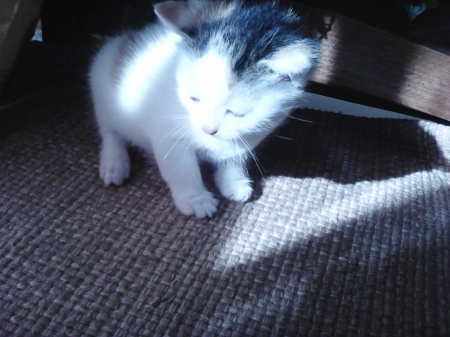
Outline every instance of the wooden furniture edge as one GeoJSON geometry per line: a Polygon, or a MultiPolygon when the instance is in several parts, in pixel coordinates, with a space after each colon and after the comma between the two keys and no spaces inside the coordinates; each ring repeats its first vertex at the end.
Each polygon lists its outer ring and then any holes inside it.
{"type": "Polygon", "coordinates": [[[293,4],[294,10],[301,12],[307,10],[310,14],[309,22],[314,22],[320,33],[322,41],[322,57],[312,78],[313,82],[331,86],[344,87],[399,104],[403,106],[450,121],[450,56],[395,35],[375,28],[344,16],[293,4]]]}

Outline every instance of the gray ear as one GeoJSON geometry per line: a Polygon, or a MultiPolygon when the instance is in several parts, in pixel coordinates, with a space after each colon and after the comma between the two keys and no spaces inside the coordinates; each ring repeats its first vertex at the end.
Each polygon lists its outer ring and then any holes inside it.
{"type": "Polygon", "coordinates": [[[235,1],[209,1],[203,0],[201,1],[190,1],[186,2],[182,1],[167,1],[156,4],[154,8],[156,14],[162,23],[171,28],[179,31],[198,27],[203,22],[216,17],[224,17],[234,9],[235,1]]]}
{"type": "Polygon", "coordinates": [[[185,28],[196,27],[198,19],[191,9],[188,3],[181,1],[166,1],[155,5],[154,8],[156,14],[162,23],[174,29],[179,30],[185,28]]]}
{"type": "Polygon", "coordinates": [[[295,86],[304,86],[309,79],[316,64],[315,60],[319,57],[318,45],[308,42],[303,41],[283,47],[267,59],[260,61],[263,64],[267,66],[279,75],[286,76],[295,86]]]}

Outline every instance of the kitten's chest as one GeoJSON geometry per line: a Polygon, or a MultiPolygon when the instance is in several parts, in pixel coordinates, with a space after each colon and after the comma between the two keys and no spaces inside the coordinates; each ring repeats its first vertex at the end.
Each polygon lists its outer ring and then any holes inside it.
{"type": "Polygon", "coordinates": [[[249,150],[241,140],[234,140],[232,141],[220,141],[216,142],[212,141],[206,144],[204,143],[197,148],[197,155],[201,161],[218,162],[241,158],[246,158],[248,154],[249,150]]]}

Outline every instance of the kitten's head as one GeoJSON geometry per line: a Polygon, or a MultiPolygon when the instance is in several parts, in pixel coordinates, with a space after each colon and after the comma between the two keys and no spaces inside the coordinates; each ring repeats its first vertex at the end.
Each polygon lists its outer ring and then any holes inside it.
{"type": "Polygon", "coordinates": [[[299,105],[301,94],[319,55],[319,42],[303,37],[302,21],[291,12],[281,9],[274,4],[246,6],[239,2],[192,1],[187,3],[183,2],[169,1],[156,5],[156,12],[162,22],[179,32],[183,36],[182,51],[176,75],[180,100],[190,113],[192,122],[200,137],[207,141],[214,139],[230,141],[252,133],[269,132],[283,121],[289,112],[299,105]]]}

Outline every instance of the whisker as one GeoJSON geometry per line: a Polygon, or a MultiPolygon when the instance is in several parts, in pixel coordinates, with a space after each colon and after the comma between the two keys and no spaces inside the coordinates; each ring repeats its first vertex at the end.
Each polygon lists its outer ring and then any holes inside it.
{"type": "Polygon", "coordinates": [[[285,140],[293,141],[293,139],[286,137],[278,135],[274,135],[277,137],[285,140]]]}
{"type": "Polygon", "coordinates": [[[184,136],[190,132],[192,131],[189,128],[186,132],[181,135],[175,143],[174,143],[165,156],[163,160],[164,161],[172,150],[184,136]]]}
{"type": "Polygon", "coordinates": [[[264,174],[263,173],[259,164],[259,160],[257,158],[255,154],[252,150],[249,145],[243,137],[239,136],[239,138],[245,147],[246,147],[254,161],[262,177],[265,178],[264,174]]]}
{"type": "Polygon", "coordinates": [[[0,111],[3,110],[7,109],[22,102],[27,100],[31,98],[36,95],[32,94],[34,95],[29,95],[27,96],[14,101],[6,104],[2,106],[0,106],[0,111]]]}
{"type": "Polygon", "coordinates": [[[193,138],[192,140],[192,137],[189,137],[192,132],[193,134],[193,129],[189,129],[187,134],[184,136],[190,138],[190,140],[188,146],[186,147],[185,154],[188,151],[190,146],[191,146],[193,138]]]}
{"type": "Polygon", "coordinates": [[[158,118],[165,118],[178,119],[182,119],[184,118],[187,119],[191,117],[184,115],[164,115],[162,116],[158,116],[158,118]]]}
{"type": "MultiPolygon", "coordinates": [[[[191,138],[188,145],[186,149],[186,151],[189,150],[190,145],[191,146],[193,140],[192,136],[191,138]]],[[[192,133],[193,131],[191,128],[190,132],[192,133]]]]}
{"type": "MultiPolygon", "coordinates": [[[[171,120],[177,120],[184,119],[188,119],[191,117],[185,116],[180,116],[176,117],[171,117],[171,120]]],[[[170,116],[167,116],[167,118],[170,118],[170,116]]]]}
{"type": "MultiPolygon", "coordinates": [[[[245,168],[246,172],[247,170],[247,168],[245,164],[245,159],[244,159],[242,154],[240,154],[238,158],[239,162],[240,165],[245,168]]],[[[233,139],[233,147],[236,149],[233,151],[238,152],[239,147],[238,143],[236,139],[233,139]]],[[[248,171],[247,174],[248,176],[248,171]]]]}
{"type": "Polygon", "coordinates": [[[315,122],[306,120],[295,117],[289,116],[287,117],[289,118],[300,121],[310,123],[317,123],[315,122]]]}
{"type": "MultiPolygon", "coordinates": [[[[241,153],[239,156],[239,160],[240,164],[243,168],[244,169],[244,173],[245,177],[249,177],[248,166],[247,168],[246,162],[246,158],[247,156],[244,157],[241,153]]],[[[236,145],[238,148],[237,140],[235,140],[236,145]]]]}
{"type": "Polygon", "coordinates": [[[159,144],[169,136],[174,136],[180,132],[181,132],[185,129],[191,125],[189,123],[185,123],[185,124],[175,126],[172,130],[171,130],[160,140],[158,144],[159,144]],[[173,135],[172,133],[173,131],[173,135]]]}

